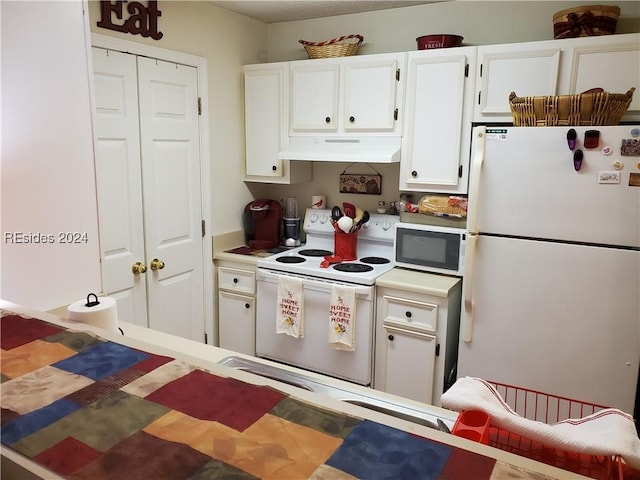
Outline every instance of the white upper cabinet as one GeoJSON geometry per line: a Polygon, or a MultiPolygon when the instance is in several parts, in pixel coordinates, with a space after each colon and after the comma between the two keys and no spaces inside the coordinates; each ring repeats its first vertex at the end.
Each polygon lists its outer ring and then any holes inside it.
{"type": "Polygon", "coordinates": [[[475,47],[457,48],[410,52],[408,56],[407,86],[399,184],[400,190],[440,192],[445,193],[466,193],[468,176],[468,162],[474,87],[475,47]]]}
{"type": "Polygon", "coordinates": [[[636,90],[623,121],[640,121],[640,34],[628,34],[593,38],[592,41],[575,41],[575,45],[571,51],[571,69],[568,76],[570,94],[579,93],[589,89],[599,87],[610,93],[625,93],[633,86],[636,90]]]}
{"type": "Polygon", "coordinates": [[[509,94],[513,91],[519,96],[567,95],[581,93],[592,88],[601,88],[610,93],[625,93],[632,87],[636,88],[635,98],[622,121],[635,121],[640,119],[640,100],[637,95],[640,88],[640,34],[626,34],[501,45],[478,46],[478,60],[474,122],[512,122],[508,100],[509,94]]]}
{"type": "Polygon", "coordinates": [[[512,118],[508,100],[509,94],[513,91],[519,96],[559,95],[558,85],[561,50],[557,41],[546,41],[517,44],[493,45],[478,47],[478,67],[476,73],[476,106],[474,120],[478,122],[511,122],[512,118]]]}
{"type": "Polygon", "coordinates": [[[326,59],[303,60],[290,63],[291,75],[291,88],[290,131],[291,135],[377,134],[401,135],[401,123],[399,112],[403,99],[403,80],[400,75],[404,67],[405,53],[384,54],[326,59]]]}
{"type": "Polygon", "coordinates": [[[278,154],[288,143],[288,95],[289,63],[280,63],[249,65],[244,67],[245,107],[245,146],[246,150],[245,169],[245,181],[284,184],[309,181],[311,177],[311,164],[307,162],[298,162],[278,159],[278,154]]]}

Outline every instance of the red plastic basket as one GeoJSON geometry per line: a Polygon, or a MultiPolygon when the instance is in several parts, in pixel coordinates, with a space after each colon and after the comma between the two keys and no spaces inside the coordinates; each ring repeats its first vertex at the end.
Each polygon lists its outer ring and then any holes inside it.
{"type": "MultiPolygon", "coordinates": [[[[570,471],[597,479],[640,480],[640,472],[627,467],[619,457],[599,456],[566,451],[537,442],[492,425],[489,432],[489,445],[516,454],[570,471]]],[[[570,418],[581,418],[608,407],[550,394],[534,390],[488,381],[493,385],[504,400],[517,414],[525,418],[551,424],[570,418]]]]}

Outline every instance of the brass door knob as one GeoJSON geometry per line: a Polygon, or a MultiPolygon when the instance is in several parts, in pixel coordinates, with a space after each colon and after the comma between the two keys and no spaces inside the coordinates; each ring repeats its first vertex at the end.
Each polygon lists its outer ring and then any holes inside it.
{"type": "Polygon", "coordinates": [[[154,258],[150,263],[150,268],[155,271],[163,269],[165,267],[165,263],[162,261],[156,258],[154,258]]]}
{"type": "Polygon", "coordinates": [[[132,266],[132,272],[135,274],[144,274],[147,270],[147,266],[142,263],[138,261],[139,262],[135,262],[132,266]]]}

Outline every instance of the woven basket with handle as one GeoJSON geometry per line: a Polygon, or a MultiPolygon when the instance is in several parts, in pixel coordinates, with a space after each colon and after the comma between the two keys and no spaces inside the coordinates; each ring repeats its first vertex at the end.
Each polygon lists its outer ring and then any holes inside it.
{"type": "Polygon", "coordinates": [[[347,56],[351,56],[356,54],[364,39],[363,35],[355,34],[338,37],[324,42],[311,42],[303,40],[298,40],[304,47],[310,59],[340,57],[347,56]]]}
{"type": "Polygon", "coordinates": [[[635,88],[631,88],[626,94],[618,94],[605,92],[600,89],[595,89],[576,95],[519,97],[512,91],[509,97],[514,126],[593,126],[618,125],[630,105],[635,88]]]}

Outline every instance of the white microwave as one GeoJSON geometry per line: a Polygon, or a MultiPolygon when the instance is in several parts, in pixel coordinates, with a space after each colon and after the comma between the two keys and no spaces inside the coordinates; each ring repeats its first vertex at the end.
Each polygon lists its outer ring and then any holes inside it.
{"type": "Polygon", "coordinates": [[[396,230],[394,244],[394,258],[396,266],[423,271],[459,276],[463,276],[463,270],[466,236],[466,230],[458,228],[399,222],[395,224],[396,230]]]}

